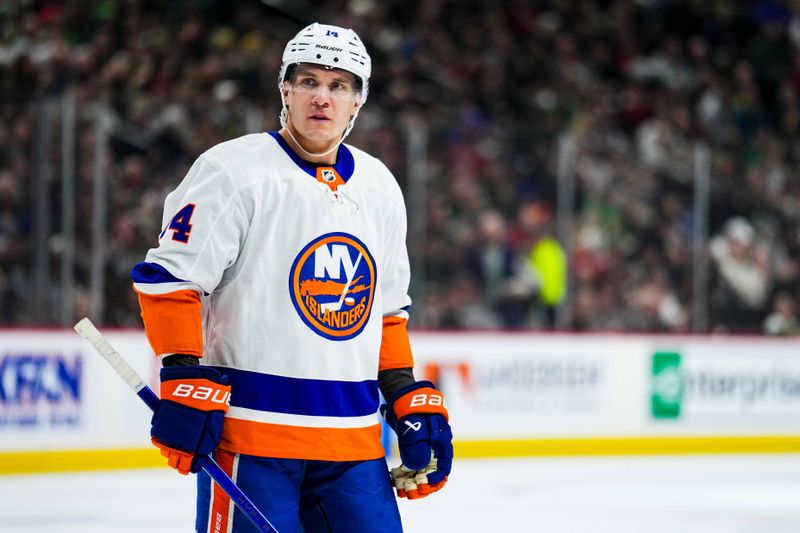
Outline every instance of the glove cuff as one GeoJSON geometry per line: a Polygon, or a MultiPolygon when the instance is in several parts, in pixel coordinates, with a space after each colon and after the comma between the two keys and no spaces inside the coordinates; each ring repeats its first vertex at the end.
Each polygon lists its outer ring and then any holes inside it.
{"type": "Polygon", "coordinates": [[[215,369],[204,367],[167,367],[161,369],[161,399],[170,401],[202,411],[218,411],[227,412],[230,399],[231,388],[228,377],[223,375],[215,369]]]}
{"type": "Polygon", "coordinates": [[[397,420],[413,414],[441,414],[449,423],[449,416],[446,408],[444,396],[437,390],[431,382],[425,381],[421,381],[405,387],[397,392],[392,402],[392,410],[397,420]]]}

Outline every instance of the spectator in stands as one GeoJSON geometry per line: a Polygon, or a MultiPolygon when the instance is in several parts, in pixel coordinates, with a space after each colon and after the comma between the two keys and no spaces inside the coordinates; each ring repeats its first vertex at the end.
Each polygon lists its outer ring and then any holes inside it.
{"type": "Polygon", "coordinates": [[[781,291],[773,298],[772,310],[763,323],[763,332],[768,335],[779,336],[795,336],[800,334],[800,320],[797,315],[795,299],[787,292],[781,291]]]}
{"type": "Polygon", "coordinates": [[[764,250],[757,246],[755,230],[745,218],[736,216],[728,220],[725,225],[724,232],[713,239],[710,246],[711,254],[719,279],[715,299],[719,310],[720,326],[728,331],[752,332],[760,330],[761,317],[768,300],[771,283],[771,274],[768,267],[768,258],[764,250]]]}
{"type": "MultiPolygon", "coordinates": [[[[512,309],[496,289],[515,261],[530,252],[534,243],[520,240],[517,216],[533,198],[555,211],[560,170],[555,141],[565,135],[573,138],[576,195],[570,269],[575,281],[565,301],[574,305],[575,328],[683,331],[692,318],[691,255],[694,143],[704,140],[711,149],[711,231],[719,234],[711,249],[713,281],[709,330],[761,331],[772,290],[800,294],[800,179],[800,91],[800,25],[797,12],[777,2],[561,2],[502,0],[495,2],[309,2],[288,8],[247,1],[44,1],[3,3],[0,9],[0,176],[14,184],[0,195],[0,319],[4,324],[47,323],[52,317],[30,315],[32,245],[42,246],[33,233],[34,161],[45,152],[54,170],[45,189],[56,217],[59,203],[59,113],[44,121],[41,106],[71,91],[78,109],[76,158],[77,216],[76,309],[85,310],[88,288],[96,119],[103,115],[111,125],[107,225],[111,240],[106,281],[110,288],[127,284],[122,267],[128,248],[143,249],[159,220],[164,197],[200,152],[228,137],[274,127],[280,104],[273,92],[260,90],[279,68],[281,43],[298,29],[298,19],[315,19],[319,9],[334,9],[341,25],[355,27],[375,51],[376,78],[390,81],[373,86],[361,125],[349,141],[374,153],[396,170],[402,185],[408,173],[405,126],[425,125],[428,166],[421,196],[408,212],[425,220],[426,236],[408,244],[415,264],[424,266],[425,283],[417,327],[544,327],[531,308],[512,309]],[[746,245],[720,225],[735,212],[751,222],[758,234],[746,245]],[[37,148],[43,121],[54,127],[50,146],[37,148]],[[480,225],[495,225],[485,248],[474,239],[480,225]],[[457,309],[471,309],[469,321],[457,309]],[[515,222],[498,228],[497,219],[515,222]]],[[[135,322],[136,306],[109,288],[105,316],[96,318],[114,326],[135,322]]],[[[57,254],[49,254],[51,272],[57,272],[57,254]]]]}
{"type": "Polygon", "coordinates": [[[515,329],[524,325],[533,305],[533,298],[538,288],[539,281],[524,257],[517,253],[509,244],[506,223],[501,214],[494,210],[489,209],[479,213],[477,233],[474,244],[467,249],[464,262],[473,279],[482,289],[482,299],[500,319],[496,326],[515,329]]]}

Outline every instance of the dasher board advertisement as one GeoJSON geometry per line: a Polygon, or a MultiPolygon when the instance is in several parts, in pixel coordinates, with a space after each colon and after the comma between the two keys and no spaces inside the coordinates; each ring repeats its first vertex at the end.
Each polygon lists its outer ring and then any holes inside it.
{"type": "MultiPolygon", "coordinates": [[[[0,450],[41,450],[147,446],[150,414],[107,364],[86,341],[72,331],[4,331],[0,336],[0,450]]],[[[151,386],[158,382],[155,378],[158,363],[141,331],[119,332],[111,331],[106,335],[110,342],[151,386]]]]}

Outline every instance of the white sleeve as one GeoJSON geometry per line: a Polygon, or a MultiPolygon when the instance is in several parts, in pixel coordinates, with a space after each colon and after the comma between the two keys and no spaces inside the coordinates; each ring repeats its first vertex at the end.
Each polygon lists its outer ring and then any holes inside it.
{"type": "Polygon", "coordinates": [[[410,266],[406,243],[407,223],[405,206],[398,186],[399,201],[395,202],[395,209],[390,210],[386,232],[386,248],[381,285],[383,296],[383,307],[382,312],[384,316],[399,316],[408,320],[408,309],[411,303],[408,291],[410,280],[410,266]]]}
{"type": "Polygon", "coordinates": [[[209,294],[217,287],[225,270],[235,263],[247,233],[253,213],[254,205],[249,188],[240,186],[214,161],[202,155],[193,165],[182,182],[166,199],[158,247],[148,251],[145,262],[166,269],[171,279],[136,280],[136,288],[142,292],[156,294],[194,287],[209,294]]]}

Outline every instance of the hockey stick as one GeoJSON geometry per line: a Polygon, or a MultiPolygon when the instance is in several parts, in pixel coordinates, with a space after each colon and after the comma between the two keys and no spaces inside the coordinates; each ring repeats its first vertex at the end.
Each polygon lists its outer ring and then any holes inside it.
{"type": "MultiPolygon", "coordinates": [[[[135,371],[108,342],[88,318],[82,318],[73,328],[88,341],[151,410],[156,411],[159,399],[135,371]]],[[[274,527],[252,502],[220,467],[213,458],[209,456],[203,468],[259,531],[266,533],[278,533],[274,527]]]]}
{"type": "Polygon", "coordinates": [[[360,251],[351,273],[348,277],[341,295],[338,301],[325,303],[321,304],[320,308],[323,313],[326,311],[339,311],[341,308],[354,277],[359,263],[362,257],[360,251]]]}

